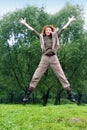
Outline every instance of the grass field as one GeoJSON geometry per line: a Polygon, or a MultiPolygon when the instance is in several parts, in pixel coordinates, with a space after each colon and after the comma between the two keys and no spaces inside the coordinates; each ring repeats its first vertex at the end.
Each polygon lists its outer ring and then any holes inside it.
{"type": "Polygon", "coordinates": [[[50,105],[44,106],[46,107],[39,105],[32,105],[28,104],[24,106],[22,105],[9,105],[1,104],[0,107],[0,130],[87,130],[87,105],[78,106],[75,104],[57,105],[59,106],[50,105]]]}

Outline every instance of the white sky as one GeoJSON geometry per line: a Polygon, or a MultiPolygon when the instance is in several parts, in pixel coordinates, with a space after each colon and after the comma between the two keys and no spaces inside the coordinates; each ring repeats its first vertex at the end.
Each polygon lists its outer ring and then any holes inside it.
{"type": "Polygon", "coordinates": [[[87,0],[1,0],[0,3],[0,17],[9,12],[15,11],[16,9],[20,9],[25,7],[29,5],[34,5],[38,7],[42,7],[42,4],[45,8],[45,9],[47,12],[53,14],[51,13],[55,13],[57,12],[62,8],[64,7],[67,2],[69,2],[73,5],[78,4],[83,6],[85,10],[85,16],[84,14],[86,23],[85,27],[87,28],[87,8],[86,10],[87,6],[87,0]]]}

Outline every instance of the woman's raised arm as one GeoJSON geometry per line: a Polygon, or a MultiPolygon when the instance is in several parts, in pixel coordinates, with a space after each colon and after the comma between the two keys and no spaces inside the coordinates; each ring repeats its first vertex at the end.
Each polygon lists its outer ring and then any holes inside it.
{"type": "Polygon", "coordinates": [[[64,25],[62,29],[66,29],[70,24],[71,22],[76,20],[73,16],[70,18],[68,18],[68,22],[64,25]]]}
{"type": "Polygon", "coordinates": [[[19,22],[20,23],[25,25],[29,30],[33,31],[34,30],[28,23],[27,25],[26,19],[20,19],[19,22]]]}

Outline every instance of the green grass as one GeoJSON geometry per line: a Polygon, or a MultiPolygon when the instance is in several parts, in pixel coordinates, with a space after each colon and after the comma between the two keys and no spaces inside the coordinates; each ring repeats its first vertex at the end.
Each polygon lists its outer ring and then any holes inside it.
{"type": "Polygon", "coordinates": [[[70,104],[54,106],[55,105],[48,105],[44,107],[40,105],[32,105],[28,104],[24,106],[22,105],[9,105],[1,104],[0,107],[0,130],[87,130],[87,105],[79,106],[78,106],[75,104],[70,104]]]}

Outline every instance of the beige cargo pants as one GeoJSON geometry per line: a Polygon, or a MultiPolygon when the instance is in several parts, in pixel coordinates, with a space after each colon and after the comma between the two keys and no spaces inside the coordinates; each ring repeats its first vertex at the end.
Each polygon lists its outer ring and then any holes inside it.
{"type": "Polygon", "coordinates": [[[56,55],[50,56],[51,57],[44,55],[43,54],[40,62],[40,63],[37,68],[33,76],[29,86],[35,88],[40,80],[44,73],[47,69],[49,66],[50,66],[58,78],[60,82],[64,88],[69,87],[70,87],[70,85],[63,71],[59,61],[56,55]]]}

